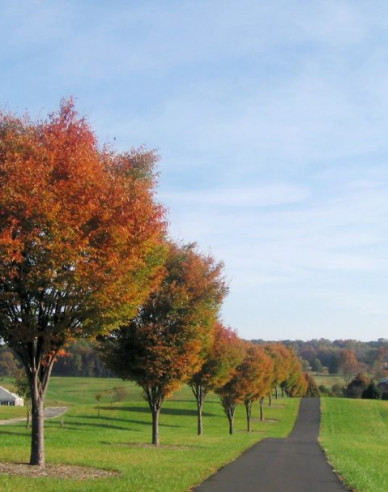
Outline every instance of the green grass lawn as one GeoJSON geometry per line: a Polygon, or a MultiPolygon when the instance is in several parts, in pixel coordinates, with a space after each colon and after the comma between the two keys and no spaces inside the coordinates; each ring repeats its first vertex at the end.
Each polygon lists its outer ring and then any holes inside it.
{"type": "Polygon", "coordinates": [[[25,407],[0,406],[0,420],[5,420],[9,419],[22,417],[26,417],[26,411],[25,407]]]}
{"type": "Polygon", "coordinates": [[[331,463],[337,471],[351,488],[360,492],[380,492],[388,490],[388,402],[372,400],[326,398],[321,400],[322,415],[320,439],[331,463]]]}
{"type": "MultiPolygon", "coordinates": [[[[273,406],[266,409],[267,422],[260,422],[257,418],[253,423],[253,432],[249,435],[245,430],[245,413],[242,407],[237,410],[234,436],[228,435],[228,424],[217,397],[210,395],[204,407],[204,423],[205,435],[201,437],[196,436],[196,413],[194,400],[189,388],[185,387],[174,395],[162,408],[160,427],[161,446],[157,448],[147,445],[151,438],[150,414],[139,390],[134,384],[115,379],[71,378],[52,378],[47,397],[47,405],[69,405],[69,410],[61,423],[61,418],[46,421],[46,450],[47,462],[88,466],[119,471],[121,475],[113,478],[81,481],[77,480],[60,480],[45,478],[26,478],[0,474],[0,491],[7,491],[108,491],[187,491],[226,463],[232,460],[257,441],[265,437],[284,437],[291,431],[297,414],[299,399],[285,399],[273,400],[273,406]],[[126,402],[112,402],[112,395],[103,392],[118,386],[125,386],[129,393],[126,402]],[[95,396],[99,392],[104,395],[100,403],[101,411],[99,418],[95,396]]],[[[0,461],[17,462],[27,462],[29,458],[30,435],[23,424],[0,426],[0,461]]],[[[255,418],[259,413],[259,406],[255,405],[255,418]]]]}

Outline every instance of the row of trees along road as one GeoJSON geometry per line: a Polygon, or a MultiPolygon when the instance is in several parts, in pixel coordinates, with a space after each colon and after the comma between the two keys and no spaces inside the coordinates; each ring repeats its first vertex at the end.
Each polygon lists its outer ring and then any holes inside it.
{"type": "MultiPolygon", "coordinates": [[[[212,390],[220,396],[221,402],[229,422],[229,431],[232,435],[235,411],[238,404],[245,404],[247,423],[247,432],[251,431],[252,404],[257,400],[260,404],[260,416],[263,421],[263,403],[266,396],[270,398],[272,393],[279,385],[288,396],[317,396],[310,393],[312,381],[302,372],[300,362],[294,353],[279,343],[256,345],[240,339],[235,332],[218,321],[209,324],[205,339],[201,337],[201,331],[197,328],[193,333],[190,329],[192,305],[187,312],[176,313],[173,300],[175,288],[171,290],[171,284],[164,282],[159,292],[153,293],[145,306],[140,309],[140,315],[130,322],[130,326],[121,328],[102,339],[100,349],[104,360],[110,369],[120,377],[134,381],[141,386],[152,413],[152,444],[159,445],[158,421],[160,412],[164,399],[185,382],[190,385],[197,403],[198,435],[203,434],[203,421],[202,412],[206,395],[212,390]],[[170,302],[159,304],[160,299],[167,296],[170,302]]],[[[221,280],[216,291],[221,292],[223,283],[221,280]]],[[[199,317],[199,323],[204,323],[206,318],[199,317]]]]}
{"type": "Polygon", "coordinates": [[[30,389],[32,408],[32,423],[30,464],[43,466],[45,462],[44,441],[44,400],[53,365],[68,344],[82,338],[98,338],[103,358],[111,369],[122,377],[136,381],[143,389],[153,416],[153,443],[158,444],[158,419],[163,400],[183,382],[189,382],[197,401],[198,411],[198,433],[202,433],[202,407],[207,393],[213,389],[219,394],[232,426],[235,405],[241,402],[246,405],[248,418],[252,402],[271,393],[271,388],[280,385],[290,394],[302,393],[306,384],[295,356],[283,346],[276,344],[258,347],[242,342],[233,331],[222,326],[217,314],[228,289],[222,274],[222,264],[199,252],[194,244],[178,245],[167,239],[165,210],[153,200],[156,184],[154,168],[157,159],[154,153],[143,149],[121,154],[100,146],[87,122],[76,113],[72,101],[62,103],[60,110],[43,121],[33,121],[27,116],[19,118],[11,114],[0,114],[0,337],[17,355],[25,369],[30,389]]]}
{"type": "Polygon", "coordinates": [[[160,285],[140,308],[138,314],[125,326],[113,331],[101,344],[103,359],[111,370],[123,378],[132,380],[141,386],[152,413],[153,443],[159,444],[158,425],[160,410],[165,399],[186,380],[199,369],[205,355],[211,346],[214,327],[216,323],[218,311],[227,289],[221,274],[223,264],[217,263],[209,256],[204,256],[198,253],[193,245],[180,246],[170,243],[165,264],[165,274],[160,285]]]}

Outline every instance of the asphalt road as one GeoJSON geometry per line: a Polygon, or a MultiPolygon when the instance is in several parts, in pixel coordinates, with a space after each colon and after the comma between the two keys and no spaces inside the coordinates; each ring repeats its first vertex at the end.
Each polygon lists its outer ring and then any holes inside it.
{"type": "Polygon", "coordinates": [[[320,421],[320,404],[319,399],[302,399],[299,414],[294,429],[287,439],[266,439],[255,445],[233,462],[227,465],[196,488],[194,492],[254,492],[258,491],[273,492],[342,492],[346,490],[328,463],[322,449],[317,441],[320,421]]]}

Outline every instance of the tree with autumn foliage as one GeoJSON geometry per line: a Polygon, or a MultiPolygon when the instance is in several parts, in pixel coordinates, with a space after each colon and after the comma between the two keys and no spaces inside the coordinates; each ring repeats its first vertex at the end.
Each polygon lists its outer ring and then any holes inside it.
{"type": "Polygon", "coordinates": [[[229,423],[229,433],[233,435],[234,429],[234,421],[235,411],[239,402],[245,405],[247,417],[247,430],[251,431],[251,423],[252,403],[259,398],[264,392],[268,391],[268,384],[272,379],[272,360],[265,352],[262,347],[246,342],[240,341],[241,351],[240,360],[234,369],[229,380],[223,385],[214,390],[219,396],[229,423]]]}
{"type": "Polygon", "coordinates": [[[359,364],[354,350],[345,348],[340,350],[339,357],[339,372],[342,376],[346,385],[350,382],[357,372],[359,368],[359,364]]]}
{"type": "Polygon", "coordinates": [[[165,274],[160,285],[141,307],[136,317],[125,326],[115,331],[102,342],[101,349],[102,356],[110,369],[122,378],[134,381],[142,387],[152,415],[152,444],[159,445],[159,415],[164,400],[196,371],[201,365],[203,353],[207,351],[212,341],[214,327],[220,304],[227,290],[222,274],[222,263],[216,263],[212,257],[200,254],[194,244],[180,246],[170,242],[165,266],[165,274]]]}
{"type": "Polygon", "coordinates": [[[308,373],[303,373],[303,374],[305,381],[305,387],[304,394],[298,396],[303,396],[313,398],[319,398],[320,394],[320,391],[315,381],[313,376],[308,373]]]}
{"type": "MultiPolygon", "coordinates": [[[[289,376],[289,363],[292,357],[289,349],[280,343],[270,343],[263,346],[268,355],[272,358],[273,362],[273,375],[272,382],[273,388],[275,392],[275,397],[278,398],[278,388],[281,387],[282,383],[286,381],[289,376]]],[[[271,394],[269,394],[270,400],[271,403],[271,394]]]]}
{"type": "Polygon", "coordinates": [[[267,353],[263,347],[256,347],[261,350],[257,355],[258,359],[256,363],[259,366],[260,376],[257,381],[257,389],[254,400],[258,399],[259,403],[260,413],[260,420],[263,421],[264,419],[264,401],[265,397],[271,393],[273,382],[273,378],[274,364],[272,359],[267,353]]]}
{"type": "Polygon", "coordinates": [[[224,411],[229,423],[229,434],[232,435],[234,431],[234,421],[235,411],[238,404],[242,402],[243,396],[242,388],[241,388],[239,376],[237,368],[236,367],[230,379],[222,386],[215,389],[215,392],[220,398],[224,411]]]}
{"type": "MultiPolygon", "coordinates": [[[[270,391],[273,375],[273,362],[271,358],[262,347],[247,342],[245,349],[245,356],[243,362],[238,368],[238,377],[241,388],[242,399],[246,410],[247,431],[251,432],[252,407],[254,402],[258,400],[262,401],[264,397],[270,391]]],[[[262,405],[260,405],[261,413],[261,420],[263,420],[262,405]]]]}
{"type": "Polygon", "coordinates": [[[60,110],[43,121],[33,121],[27,116],[19,118],[11,114],[0,114],[0,338],[17,354],[25,369],[31,392],[32,412],[32,440],[30,464],[43,466],[45,462],[44,443],[44,400],[53,364],[67,342],[85,336],[108,332],[136,314],[137,309],[157,282],[164,256],[165,226],[164,210],[154,202],[155,177],[154,166],[157,159],[154,153],[143,150],[120,154],[108,149],[101,149],[87,121],[77,115],[72,100],[61,104],[60,110]]]}
{"type": "Polygon", "coordinates": [[[297,397],[301,397],[305,396],[308,390],[310,379],[306,378],[306,374],[303,370],[301,361],[293,350],[288,348],[289,355],[286,359],[287,369],[288,374],[286,379],[281,383],[282,396],[284,396],[284,392],[289,396],[297,397]]]}
{"type": "Polygon", "coordinates": [[[238,364],[242,356],[242,350],[241,341],[234,330],[226,327],[219,321],[215,327],[212,345],[207,352],[201,366],[197,372],[190,378],[189,383],[195,397],[197,405],[197,435],[203,435],[203,407],[205,399],[208,393],[213,390],[224,385],[230,378],[232,372],[238,364]]]}

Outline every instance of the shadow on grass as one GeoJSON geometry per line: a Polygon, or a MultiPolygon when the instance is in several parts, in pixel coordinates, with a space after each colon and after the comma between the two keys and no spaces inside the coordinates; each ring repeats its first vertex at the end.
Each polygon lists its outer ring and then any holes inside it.
{"type": "MultiPolygon", "coordinates": [[[[101,422],[97,423],[93,423],[69,422],[68,424],[64,423],[64,428],[67,430],[77,430],[82,429],[86,430],[88,429],[93,430],[97,428],[101,429],[105,428],[106,429],[126,431],[126,432],[131,431],[131,433],[134,429],[118,425],[109,424],[101,422]]],[[[127,421],[133,423],[138,423],[140,422],[134,421],[127,421]]]]}
{"type": "Polygon", "coordinates": [[[204,446],[200,445],[195,445],[191,444],[189,445],[185,444],[181,445],[177,444],[163,444],[155,445],[151,443],[127,442],[100,441],[100,444],[112,446],[130,447],[139,448],[146,448],[158,450],[161,449],[165,449],[169,450],[173,449],[184,450],[192,450],[193,448],[198,449],[208,449],[204,446]]]}
{"type": "Polygon", "coordinates": [[[124,427],[119,425],[113,425],[120,422],[124,423],[135,424],[149,426],[151,422],[131,419],[121,419],[117,418],[100,416],[76,415],[78,416],[72,416],[69,418],[76,419],[84,419],[89,421],[87,422],[81,422],[71,421],[67,417],[66,421],[69,425],[76,426],[105,427],[129,431],[128,427],[124,427]]]}
{"type": "MultiPolygon", "coordinates": [[[[113,423],[118,422],[133,424],[138,424],[147,426],[151,426],[151,417],[149,421],[145,421],[132,419],[126,419],[110,417],[104,417],[102,414],[100,417],[96,416],[78,415],[76,416],[72,416],[72,418],[77,419],[77,418],[82,419],[86,419],[91,421],[93,420],[101,423],[83,423],[71,422],[70,425],[87,426],[95,426],[99,427],[108,426],[108,424],[104,424],[104,422],[108,421],[113,423]]],[[[180,428],[180,425],[167,424],[163,422],[160,422],[159,426],[163,427],[180,428]]],[[[131,429],[117,426],[113,425],[109,425],[113,428],[127,430],[133,430],[131,429]]],[[[146,413],[150,413],[149,411],[146,413]]]]}
{"type": "Polygon", "coordinates": [[[267,431],[263,429],[251,429],[251,431],[249,432],[245,429],[236,429],[238,430],[234,430],[234,432],[235,434],[240,433],[245,434],[248,436],[252,434],[257,434],[257,433],[261,434],[265,434],[267,431]]]}
{"type": "MultiPolygon", "coordinates": [[[[172,397],[170,397],[166,400],[166,404],[173,403],[181,402],[182,403],[190,403],[194,406],[192,407],[196,407],[196,401],[193,399],[188,399],[176,398],[172,397]]],[[[205,400],[205,406],[216,405],[221,405],[221,402],[218,400],[205,400]]]]}
{"type": "MultiPolygon", "coordinates": [[[[186,416],[192,416],[196,417],[198,412],[194,409],[179,409],[164,407],[162,407],[161,411],[161,415],[186,416]]],[[[125,411],[133,412],[146,413],[150,414],[150,409],[147,407],[127,406],[125,407],[121,407],[120,410],[125,411]]],[[[215,414],[207,412],[204,412],[203,415],[205,417],[215,416],[215,414]]],[[[105,408],[108,409],[109,407],[105,408]]]]}
{"type": "Polygon", "coordinates": [[[93,433],[96,434],[98,428],[102,433],[106,430],[111,431],[118,431],[122,432],[122,431],[134,433],[142,432],[140,429],[126,428],[118,426],[104,425],[92,425],[84,424],[84,426],[75,424],[76,423],[72,423],[68,425],[65,424],[61,431],[68,432],[76,432],[74,433],[81,432],[87,434],[93,433]]]}
{"type": "MultiPolygon", "coordinates": [[[[31,429],[26,429],[24,426],[24,429],[28,432],[14,432],[6,430],[1,429],[0,433],[0,437],[2,435],[8,434],[6,435],[11,435],[19,437],[31,439],[31,429]]],[[[9,427],[11,427],[10,425],[9,427]]]]}

